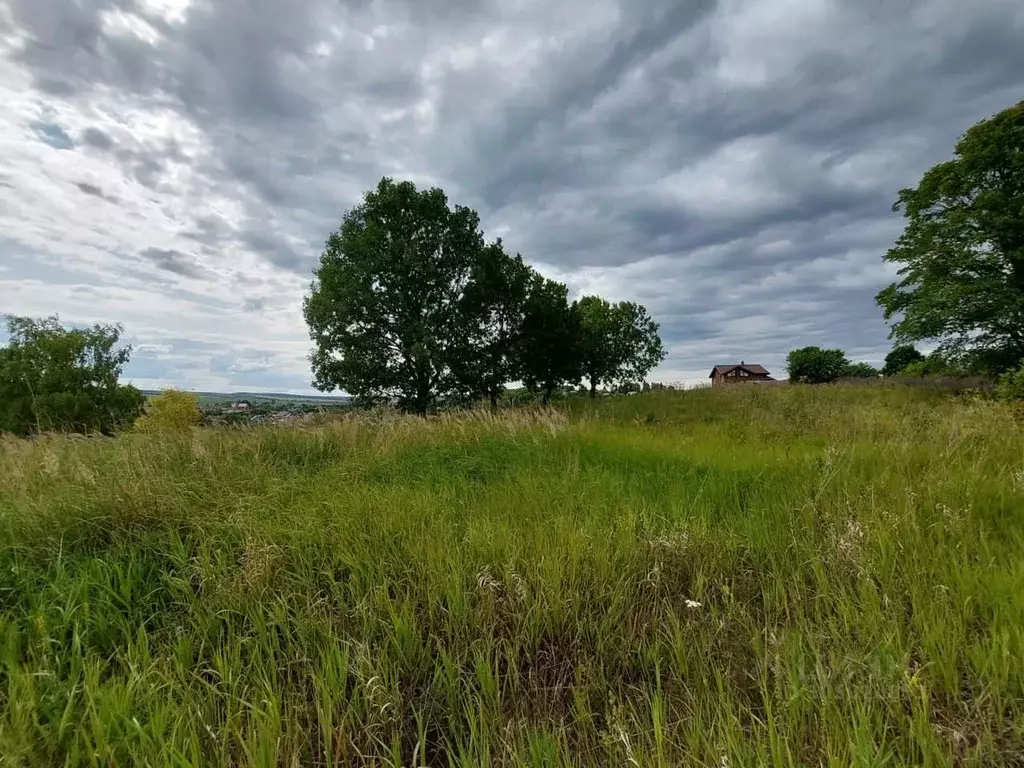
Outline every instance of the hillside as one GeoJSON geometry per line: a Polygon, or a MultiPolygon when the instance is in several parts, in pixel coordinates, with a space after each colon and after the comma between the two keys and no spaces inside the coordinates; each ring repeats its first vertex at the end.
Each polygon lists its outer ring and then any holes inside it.
{"type": "MultiPolygon", "coordinates": [[[[287,393],[259,392],[234,392],[230,393],[208,392],[196,392],[202,405],[225,404],[245,400],[250,402],[269,401],[330,404],[337,405],[351,403],[351,398],[343,396],[298,395],[287,393]]],[[[160,390],[142,390],[147,397],[159,394],[160,390]]]]}
{"type": "Polygon", "coordinates": [[[484,766],[1009,765],[1024,762],[1024,434],[1010,405],[920,389],[794,387],[656,393],[569,403],[564,409],[452,415],[424,420],[377,413],[350,414],[310,426],[197,431],[185,437],[51,438],[0,444],[0,761],[16,765],[305,765],[484,766]]]}

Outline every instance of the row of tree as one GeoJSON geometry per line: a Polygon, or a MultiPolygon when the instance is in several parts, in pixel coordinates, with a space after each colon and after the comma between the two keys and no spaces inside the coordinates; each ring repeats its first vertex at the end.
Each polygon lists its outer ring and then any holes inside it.
{"type": "Polygon", "coordinates": [[[612,303],[593,295],[569,303],[567,286],[536,273],[519,255],[507,254],[500,239],[485,243],[476,211],[462,206],[450,207],[442,189],[418,190],[413,183],[384,179],[344,216],[341,227],[329,237],[303,308],[314,346],[311,358],[315,386],[325,392],[340,388],[365,403],[387,401],[420,415],[440,404],[456,404],[485,399],[495,405],[508,384],[517,381],[547,401],[555,390],[587,380],[592,395],[600,388],[639,384],[665,356],[657,325],[643,306],[630,302],[612,303]]]}
{"type": "Polygon", "coordinates": [[[886,355],[884,367],[879,369],[865,362],[850,361],[842,349],[826,349],[816,346],[809,346],[791,351],[787,356],[786,368],[790,382],[811,384],[830,383],[842,378],[876,378],[882,376],[895,376],[956,375],[940,357],[934,354],[927,358],[912,345],[901,344],[896,346],[886,355]]]}

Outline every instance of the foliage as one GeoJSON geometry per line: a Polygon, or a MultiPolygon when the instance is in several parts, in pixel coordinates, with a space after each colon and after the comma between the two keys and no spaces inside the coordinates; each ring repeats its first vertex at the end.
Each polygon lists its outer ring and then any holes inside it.
{"type": "Polygon", "coordinates": [[[579,348],[580,320],[577,307],[568,303],[567,286],[535,274],[531,281],[524,307],[524,316],[518,351],[519,370],[523,383],[529,391],[540,395],[544,404],[548,403],[555,390],[566,384],[574,385],[579,383],[581,376],[581,365],[579,348]]]}
{"type": "Polygon", "coordinates": [[[506,254],[500,240],[483,248],[473,270],[464,298],[464,311],[469,319],[462,354],[452,361],[456,377],[466,398],[474,400],[485,396],[495,408],[506,384],[519,376],[521,343],[527,299],[534,273],[518,254],[514,258],[506,254]]]}
{"type": "Polygon", "coordinates": [[[1015,370],[1004,373],[999,379],[996,389],[997,395],[1008,400],[1020,400],[1024,399],[1024,364],[1023,364],[1015,370]]]}
{"type": "Polygon", "coordinates": [[[473,412],[424,420],[366,411],[319,427],[275,427],[74,441],[62,437],[0,442],[0,756],[10,765],[383,766],[1010,766],[1021,764],[1024,681],[1024,485],[1019,476],[1024,434],[1011,406],[997,401],[965,401],[922,389],[840,387],[742,387],[569,401],[565,411],[473,412]]]}
{"type": "Polygon", "coordinates": [[[135,431],[146,433],[171,432],[186,432],[192,427],[202,423],[203,417],[199,407],[199,396],[195,393],[170,388],[150,398],[144,414],[137,419],[134,426],[135,431]]]}
{"type": "Polygon", "coordinates": [[[640,385],[646,376],[665,356],[657,325],[642,306],[629,302],[613,304],[598,296],[585,296],[576,303],[580,319],[580,355],[583,374],[589,381],[589,393],[594,396],[599,386],[620,389],[625,386],[640,385]]]}
{"type": "Polygon", "coordinates": [[[1024,357],[1024,114],[1024,101],[970,128],[956,145],[954,159],[937,165],[927,172],[916,188],[902,190],[894,207],[908,219],[905,231],[884,258],[900,266],[900,278],[876,296],[887,320],[900,315],[892,328],[892,337],[904,342],[940,339],[940,349],[949,357],[970,356],[973,368],[994,373],[1016,366],[1024,357]]]}
{"type": "Polygon", "coordinates": [[[665,357],[656,324],[642,306],[627,301],[615,305],[591,296],[570,307],[565,286],[538,276],[520,257],[505,253],[501,240],[485,245],[476,212],[460,206],[451,209],[441,189],[417,190],[414,184],[385,179],[345,216],[341,227],[328,240],[303,309],[315,348],[311,356],[315,386],[323,390],[341,388],[365,403],[395,400],[402,409],[422,414],[437,404],[455,404],[487,398],[495,408],[507,384],[519,378],[546,402],[558,387],[579,382],[582,362],[587,363],[592,385],[639,382],[665,357]]]}
{"type": "Polygon", "coordinates": [[[882,373],[886,376],[894,376],[898,374],[910,365],[924,360],[924,355],[920,352],[912,344],[900,344],[893,347],[886,357],[882,373]]]}
{"type": "Polygon", "coordinates": [[[900,376],[911,378],[931,376],[942,376],[947,377],[964,375],[966,372],[944,356],[941,350],[936,350],[927,356],[904,367],[900,372],[900,376]]]}
{"type": "Polygon", "coordinates": [[[0,431],[21,435],[52,430],[109,434],[131,423],[142,408],[144,396],[132,386],[117,384],[122,369],[130,356],[131,346],[120,344],[121,326],[98,324],[88,328],[65,329],[57,316],[47,318],[7,317],[9,344],[0,350],[0,431]]]}
{"type": "Polygon", "coordinates": [[[345,214],[341,227],[329,237],[303,308],[315,347],[311,357],[315,387],[325,391],[340,388],[367,403],[397,398],[400,407],[422,414],[440,400],[460,397],[464,387],[454,372],[464,366],[473,320],[481,315],[477,307],[469,305],[470,285],[485,247],[476,212],[461,206],[449,207],[445,193],[437,188],[418,191],[412,182],[396,182],[384,177],[373,191],[367,192],[362,203],[345,214]]]}
{"type": "Polygon", "coordinates": [[[810,346],[791,351],[787,357],[787,369],[790,381],[797,383],[815,384],[832,382],[846,374],[850,364],[842,349],[825,349],[815,346],[810,346]]]}
{"type": "Polygon", "coordinates": [[[878,369],[865,362],[848,362],[842,373],[842,377],[857,378],[877,378],[881,373],[878,369]]]}

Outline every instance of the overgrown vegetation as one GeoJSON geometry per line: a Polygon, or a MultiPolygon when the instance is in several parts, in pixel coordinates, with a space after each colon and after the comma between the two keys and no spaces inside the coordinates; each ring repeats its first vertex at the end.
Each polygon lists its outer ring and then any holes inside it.
{"type": "Polygon", "coordinates": [[[203,415],[199,407],[199,394],[171,388],[164,391],[150,398],[146,406],[145,413],[138,418],[133,426],[135,430],[142,433],[187,432],[192,426],[197,426],[203,422],[203,415]]]}
{"type": "Polygon", "coordinates": [[[86,440],[52,437],[2,443],[0,466],[0,756],[11,765],[315,765],[472,766],[1019,765],[1024,759],[1024,436],[1010,404],[906,387],[790,386],[570,400],[564,409],[471,413],[422,419],[369,412],[301,428],[214,429],[86,440]]]}
{"type": "Polygon", "coordinates": [[[63,328],[57,316],[40,319],[10,316],[7,320],[9,343],[0,349],[0,434],[7,432],[18,435],[49,431],[96,432],[110,434],[132,423],[142,409],[144,398],[134,386],[119,384],[119,376],[131,353],[131,347],[120,342],[121,326],[99,324],[86,328],[63,328]]]}

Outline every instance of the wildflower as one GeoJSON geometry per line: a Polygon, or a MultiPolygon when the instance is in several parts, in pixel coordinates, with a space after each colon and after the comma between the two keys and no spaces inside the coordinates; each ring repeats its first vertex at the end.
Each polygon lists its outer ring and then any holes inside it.
{"type": "Polygon", "coordinates": [[[702,607],[702,605],[700,602],[690,599],[685,599],[684,603],[687,608],[693,610],[702,607]]]}

